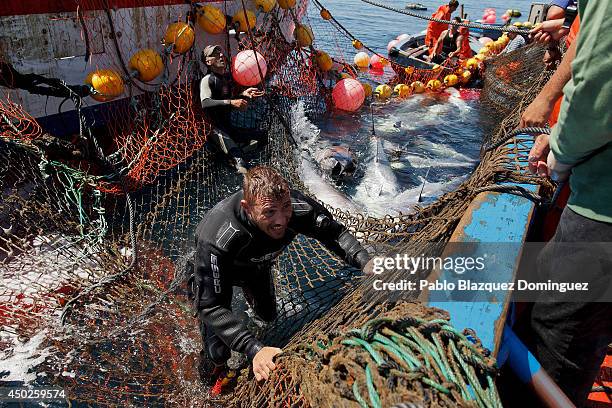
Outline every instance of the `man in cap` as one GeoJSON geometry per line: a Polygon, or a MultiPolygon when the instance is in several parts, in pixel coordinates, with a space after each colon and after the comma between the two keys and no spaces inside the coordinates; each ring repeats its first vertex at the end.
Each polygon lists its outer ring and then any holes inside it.
{"type": "Polygon", "coordinates": [[[247,165],[240,144],[249,144],[251,135],[246,135],[244,131],[231,126],[230,113],[231,109],[245,110],[248,105],[248,100],[262,96],[264,92],[252,87],[245,90],[235,97],[233,83],[227,69],[227,59],[219,45],[209,45],[203,50],[201,58],[208,71],[199,84],[201,106],[208,115],[213,124],[214,128],[210,136],[214,144],[230,158],[239,173],[246,173],[247,165]]]}

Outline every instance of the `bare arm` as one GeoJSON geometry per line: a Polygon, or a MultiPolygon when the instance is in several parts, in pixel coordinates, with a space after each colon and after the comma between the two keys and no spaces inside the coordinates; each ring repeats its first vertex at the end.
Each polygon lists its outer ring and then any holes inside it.
{"type": "Polygon", "coordinates": [[[533,101],[524,112],[521,118],[519,127],[544,126],[547,122],[556,102],[563,94],[563,88],[571,77],[571,64],[575,57],[576,53],[576,47],[577,41],[574,41],[564,56],[558,68],[533,101]]]}

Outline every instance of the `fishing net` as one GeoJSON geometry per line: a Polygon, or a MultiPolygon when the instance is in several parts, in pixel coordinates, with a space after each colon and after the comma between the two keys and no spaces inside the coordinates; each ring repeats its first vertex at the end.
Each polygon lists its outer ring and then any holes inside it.
{"type": "MultiPolygon", "coordinates": [[[[194,228],[210,208],[240,187],[241,178],[204,145],[212,126],[194,99],[194,82],[203,75],[199,52],[203,43],[223,43],[228,51],[256,50],[267,60],[266,96],[251,103],[247,111],[231,113],[236,127],[267,131],[269,143],[255,154],[252,161],[277,167],[293,187],[307,192],[300,178],[291,113],[299,100],[312,118],[330,112],[330,87],[338,74],[321,70],[315,61],[317,42],[300,49],[289,34],[296,23],[311,25],[316,36],[334,38],[335,49],[328,50],[342,70],[355,77],[358,73],[350,68],[353,38],[334,20],[322,20],[317,7],[308,11],[305,2],[290,10],[275,9],[272,13],[256,12],[257,24],[244,34],[205,34],[196,28],[196,47],[179,56],[158,43],[166,28],[157,21],[186,21],[202,14],[196,6],[155,3],[136,1],[141,10],[114,9],[105,1],[79,1],[79,20],[93,68],[113,68],[124,76],[127,98],[98,113],[98,123],[77,108],[77,133],[68,138],[46,134],[20,101],[20,90],[6,90],[0,108],[0,359],[9,371],[0,370],[0,381],[14,385],[20,380],[8,373],[23,362],[23,350],[37,349],[31,372],[22,373],[31,384],[62,386],[71,401],[103,406],[208,405],[197,371],[200,336],[186,290],[186,264],[192,252],[194,228]],[[153,82],[143,82],[128,68],[130,55],[147,47],[158,51],[164,70],[153,82]],[[104,60],[91,57],[99,42],[111,34],[104,60]]],[[[362,289],[368,285],[359,271],[349,268],[315,240],[300,236],[287,248],[274,267],[279,318],[258,332],[267,344],[287,347],[271,380],[257,386],[245,370],[234,393],[217,402],[233,406],[384,406],[411,401],[424,406],[453,406],[462,405],[499,406],[494,385],[494,362],[472,332],[458,332],[445,312],[414,303],[364,298],[362,289]]],[[[374,218],[331,208],[334,215],[356,235],[373,254],[432,251],[427,242],[446,242],[474,195],[503,179],[535,183],[525,175],[521,140],[514,138],[509,145],[483,151],[481,163],[466,182],[434,203],[411,213],[374,218]],[[508,151],[518,153],[510,161],[508,151]]],[[[496,108],[500,122],[484,141],[493,143],[507,136],[520,111],[538,93],[540,65],[527,63],[535,47],[527,47],[512,54],[513,61],[522,61],[519,75],[508,77],[513,85],[528,75],[533,79],[515,87],[496,87],[504,78],[498,69],[509,64],[503,59],[490,61],[484,95],[493,102],[512,89],[515,111],[496,108]]],[[[404,67],[389,72],[389,82],[438,77],[440,72],[414,70],[407,79],[395,75],[404,67]]],[[[216,2],[227,16],[255,8],[251,2],[216,2]]],[[[5,54],[2,61],[16,63],[5,54]]]]}

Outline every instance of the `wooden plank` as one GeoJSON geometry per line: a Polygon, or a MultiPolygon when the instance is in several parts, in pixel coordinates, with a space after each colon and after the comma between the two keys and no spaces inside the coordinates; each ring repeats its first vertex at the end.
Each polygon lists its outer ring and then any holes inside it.
{"type": "MultiPolygon", "coordinates": [[[[451,243],[475,243],[469,246],[469,256],[496,257],[495,262],[488,262],[489,266],[484,269],[480,281],[495,282],[513,282],[521,255],[520,245],[525,239],[535,206],[530,200],[515,195],[493,192],[485,192],[480,194],[473,200],[453,234],[443,256],[457,255],[458,246],[451,243]],[[495,250],[495,243],[499,243],[499,249],[495,250]],[[516,245],[502,245],[502,243],[513,243],[516,245]]],[[[461,329],[466,328],[474,329],[485,347],[489,348],[496,357],[499,348],[512,292],[501,290],[491,292],[470,292],[470,298],[449,299],[448,293],[423,291],[421,300],[428,302],[429,306],[438,307],[449,311],[454,326],[461,329]]],[[[428,278],[432,282],[439,280],[456,283],[461,277],[449,271],[437,271],[428,278]]],[[[519,185],[531,191],[536,191],[537,185],[519,185]]]]}

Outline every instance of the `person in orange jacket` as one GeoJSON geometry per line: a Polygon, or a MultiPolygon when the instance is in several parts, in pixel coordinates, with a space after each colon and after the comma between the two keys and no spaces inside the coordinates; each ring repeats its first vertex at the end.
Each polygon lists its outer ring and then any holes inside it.
{"type": "MultiPolygon", "coordinates": [[[[428,25],[425,40],[425,44],[429,49],[430,56],[434,52],[437,41],[441,33],[448,28],[448,24],[430,21],[428,25]]],[[[460,3],[456,0],[450,0],[448,4],[440,6],[434,14],[432,14],[432,18],[443,20],[450,20],[452,14],[458,7],[460,3]]]]}

